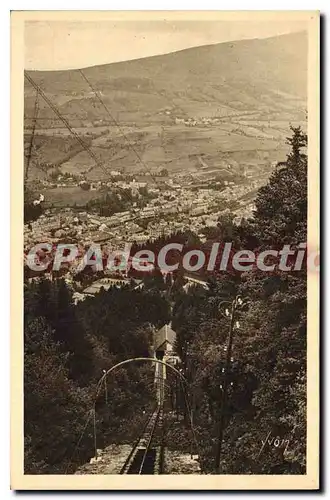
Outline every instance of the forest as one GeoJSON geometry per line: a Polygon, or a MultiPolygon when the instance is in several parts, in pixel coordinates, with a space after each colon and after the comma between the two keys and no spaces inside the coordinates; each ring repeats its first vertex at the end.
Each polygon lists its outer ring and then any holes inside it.
{"type": "MultiPolygon", "coordinates": [[[[223,271],[208,277],[208,290],[195,286],[183,290],[185,281],[180,271],[175,277],[174,283],[164,282],[158,272],[144,279],[144,287],[138,290],[128,284],[120,289],[113,287],[74,305],[73,292],[63,279],[26,279],[24,286],[24,402],[25,474],[56,474],[71,473],[93,456],[93,425],[97,427],[100,438],[99,448],[111,443],[130,443],[140,428],[144,412],[154,405],[152,367],[143,363],[118,370],[107,386],[110,403],[99,397],[98,382],[104,371],[119,361],[132,357],[149,356],[153,333],[162,326],[170,322],[177,335],[176,349],[181,359],[181,367],[188,383],[187,394],[191,403],[194,429],[202,474],[216,473],[215,463],[219,432],[219,416],[224,396],[224,377],[228,377],[228,394],[224,411],[221,474],[304,474],[306,470],[306,389],[307,273],[305,265],[301,271],[223,271]],[[223,303],[230,304],[237,296],[241,297],[241,307],[237,308],[229,373],[224,371],[230,322],[221,309],[223,303]],[[94,423],[91,413],[94,403],[96,409],[94,423]]],[[[307,239],[307,138],[300,128],[292,128],[292,135],[289,139],[290,151],[285,161],[274,170],[268,182],[257,194],[253,216],[238,226],[230,215],[225,217],[208,234],[208,243],[234,241],[236,249],[248,249],[257,252],[267,249],[281,249],[285,243],[295,248],[307,239]]],[[[191,436],[188,427],[184,425],[168,430],[167,447],[189,452],[191,436]]],[[[189,246],[199,245],[190,235],[189,246]]]]}

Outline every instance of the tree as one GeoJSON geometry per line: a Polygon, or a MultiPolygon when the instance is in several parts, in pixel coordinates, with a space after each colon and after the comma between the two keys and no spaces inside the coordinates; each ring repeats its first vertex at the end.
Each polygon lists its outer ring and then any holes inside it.
{"type": "Polygon", "coordinates": [[[307,136],[298,128],[291,127],[293,134],[292,138],[288,138],[288,142],[292,147],[284,167],[277,169],[272,175],[267,185],[259,190],[255,203],[256,207],[253,218],[245,228],[245,232],[252,233],[260,243],[260,248],[280,248],[287,243],[294,245],[306,241],[307,229],[307,156],[300,150],[305,148],[307,143],[307,136]]]}
{"type": "Polygon", "coordinates": [[[73,378],[79,378],[87,380],[91,366],[91,346],[77,317],[72,298],[72,292],[68,287],[62,278],[53,282],[45,278],[25,285],[24,301],[25,317],[25,321],[38,317],[44,318],[51,328],[53,333],[53,338],[55,342],[60,342],[60,345],[64,352],[69,352],[70,356],[68,364],[70,376],[73,378]]]}
{"type": "MultiPolygon", "coordinates": [[[[214,472],[214,459],[221,392],[224,349],[228,332],[228,318],[219,315],[218,305],[224,298],[230,300],[238,293],[247,301],[238,318],[240,327],[234,334],[233,355],[229,373],[230,389],[226,406],[223,451],[221,469],[223,473],[301,474],[305,473],[306,436],[306,270],[288,272],[277,270],[271,273],[255,269],[244,273],[229,273],[213,277],[210,281],[208,294],[197,299],[195,290],[189,290],[186,296],[178,297],[173,309],[173,323],[178,335],[178,345],[186,366],[193,361],[194,377],[189,380],[190,390],[197,402],[194,416],[203,449],[201,460],[203,471],[214,472]],[[289,442],[289,448],[272,445],[275,438],[277,443],[289,442]]],[[[307,215],[307,157],[303,151],[308,141],[300,128],[292,128],[293,136],[288,139],[291,149],[284,166],[279,166],[270,178],[268,184],[258,191],[255,214],[242,228],[238,228],[229,220],[221,222],[222,238],[236,239],[236,245],[251,248],[256,252],[269,248],[280,249],[287,243],[294,246],[306,241],[307,215]]]]}
{"type": "Polygon", "coordinates": [[[41,215],[43,211],[41,203],[35,204],[34,205],[35,196],[33,192],[27,187],[25,185],[24,190],[24,223],[27,223],[35,220],[41,215]]]}
{"type": "Polygon", "coordinates": [[[149,290],[165,290],[166,287],[162,273],[159,268],[155,267],[152,272],[145,273],[146,275],[144,279],[144,284],[146,289],[149,290]]]}
{"type": "MultiPolygon", "coordinates": [[[[61,351],[60,345],[52,340],[52,332],[43,318],[37,318],[25,324],[24,365],[24,423],[25,445],[25,473],[64,473],[66,466],[83,429],[88,411],[91,407],[91,393],[78,387],[74,382],[69,380],[67,365],[68,356],[61,351]]],[[[85,442],[86,448],[90,454],[92,442],[85,442]]]]}
{"type": "Polygon", "coordinates": [[[95,453],[91,415],[96,394],[96,408],[97,446],[104,447],[110,442],[130,442],[136,439],[144,420],[142,408],[148,408],[155,404],[153,395],[154,375],[151,365],[128,365],[117,371],[108,379],[106,395],[104,386],[97,393],[96,386],[104,371],[125,359],[148,355],[154,327],[158,328],[170,319],[168,302],[155,291],[147,293],[131,290],[130,286],[122,289],[113,288],[88,299],[76,306],[71,303],[72,294],[63,280],[51,281],[44,279],[27,284],[25,288],[24,347],[25,473],[57,473],[74,472],[77,466],[88,461],[95,453]]]}
{"type": "Polygon", "coordinates": [[[84,181],[80,183],[81,190],[82,189],[86,191],[90,190],[91,186],[91,184],[89,182],[85,181],[84,181]]]}
{"type": "Polygon", "coordinates": [[[172,277],[171,273],[167,273],[165,279],[165,285],[168,291],[169,290],[170,290],[172,286],[172,277]]]}

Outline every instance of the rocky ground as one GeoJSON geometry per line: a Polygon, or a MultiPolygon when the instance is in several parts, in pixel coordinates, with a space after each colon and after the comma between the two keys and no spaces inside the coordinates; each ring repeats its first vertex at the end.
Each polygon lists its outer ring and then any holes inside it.
{"type": "Polygon", "coordinates": [[[197,456],[184,453],[179,451],[165,450],[165,467],[164,474],[171,474],[175,475],[182,474],[200,474],[200,466],[197,460],[197,456]]]}
{"type": "Polygon", "coordinates": [[[89,463],[82,466],[78,468],[75,474],[119,474],[121,469],[125,462],[125,461],[131,450],[131,445],[120,445],[114,444],[107,447],[103,450],[98,450],[98,458],[92,458],[89,463]]]}
{"type": "MultiPolygon", "coordinates": [[[[107,446],[104,450],[98,450],[98,459],[92,458],[89,463],[79,467],[75,474],[85,475],[86,474],[119,474],[124,463],[131,450],[131,445],[114,445],[107,446]]],[[[196,456],[176,451],[165,449],[164,474],[200,474],[200,467],[196,456]]]]}

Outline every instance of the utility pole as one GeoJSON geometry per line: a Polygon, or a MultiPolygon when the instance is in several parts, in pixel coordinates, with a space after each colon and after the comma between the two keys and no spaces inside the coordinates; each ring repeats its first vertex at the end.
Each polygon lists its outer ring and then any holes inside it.
{"type": "Polygon", "coordinates": [[[107,381],[106,376],[104,380],[105,382],[105,396],[106,406],[108,403],[108,392],[107,385],[107,381]]]}
{"type": "MultiPolygon", "coordinates": [[[[107,382],[107,378],[105,374],[104,378],[105,394],[105,400],[107,406],[108,403],[108,393],[107,382]]],[[[103,373],[106,374],[106,370],[103,370],[103,373]]]]}
{"type": "Polygon", "coordinates": [[[175,397],[176,415],[176,420],[179,421],[179,397],[178,388],[178,384],[177,375],[175,378],[175,397]]]}
{"type": "MultiPolygon", "coordinates": [[[[227,350],[225,362],[224,373],[224,380],[222,390],[222,395],[220,412],[218,432],[218,439],[216,455],[215,464],[215,470],[217,474],[220,474],[220,467],[221,453],[223,438],[224,426],[226,410],[227,403],[228,389],[228,379],[231,360],[231,355],[232,349],[234,328],[235,322],[235,313],[237,304],[240,305],[242,304],[242,300],[236,297],[231,303],[230,326],[228,340],[227,350]]],[[[223,303],[227,302],[228,304],[231,302],[224,301],[223,303]]]]}

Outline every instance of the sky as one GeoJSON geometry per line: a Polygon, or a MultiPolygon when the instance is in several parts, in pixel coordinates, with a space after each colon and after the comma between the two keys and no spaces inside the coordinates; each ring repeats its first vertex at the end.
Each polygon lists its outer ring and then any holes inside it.
{"type": "Polygon", "coordinates": [[[110,21],[86,21],[40,20],[40,21],[25,21],[25,68],[32,70],[50,70],[73,69],[134,59],[168,53],[191,47],[243,39],[256,38],[262,38],[300,31],[306,29],[306,21],[287,20],[283,21],[236,21],[154,20],[147,22],[143,20],[139,21],[126,20],[110,21]]]}

